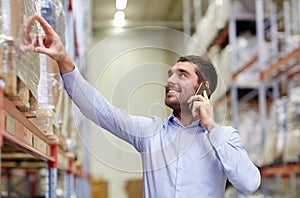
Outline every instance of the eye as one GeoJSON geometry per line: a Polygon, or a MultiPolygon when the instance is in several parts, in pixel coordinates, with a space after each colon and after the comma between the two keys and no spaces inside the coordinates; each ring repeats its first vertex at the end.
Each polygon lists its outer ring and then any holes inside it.
{"type": "Polygon", "coordinates": [[[168,73],[168,77],[171,77],[173,73],[169,70],[168,73]]]}
{"type": "Polygon", "coordinates": [[[179,73],[179,77],[182,78],[186,77],[186,74],[184,73],[179,73]]]}

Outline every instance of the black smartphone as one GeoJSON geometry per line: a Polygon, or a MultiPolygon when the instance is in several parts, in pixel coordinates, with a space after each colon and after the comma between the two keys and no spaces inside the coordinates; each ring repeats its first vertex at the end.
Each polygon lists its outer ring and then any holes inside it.
{"type": "MultiPolygon", "coordinates": [[[[211,93],[209,89],[205,84],[201,82],[201,83],[198,88],[195,94],[196,95],[200,95],[200,93],[203,97],[203,94],[204,90],[205,90],[208,96],[209,99],[211,94],[211,93]]],[[[192,102],[189,106],[190,110],[192,110],[193,104],[192,102]]]]}
{"type": "Polygon", "coordinates": [[[195,95],[202,95],[203,97],[203,94],[204,90],[205,90],[208,96],[209,99],[211,94],[211,93],[209,89],[205,84],[201,82],[201,83],[198,88],[195,95]]]}

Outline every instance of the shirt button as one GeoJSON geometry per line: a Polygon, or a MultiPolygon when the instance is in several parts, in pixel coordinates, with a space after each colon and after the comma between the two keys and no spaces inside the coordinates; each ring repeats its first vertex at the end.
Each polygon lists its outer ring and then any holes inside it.
{"type": "Polygon", "coordinates": [[[181,164],[180,169],[183,169],[183,166],[181,164]]]}
{"type": "Polygon", "coordinates": [[[181,188],[179,187],[177,187],[177,191],[181,191],[181,188]]]}

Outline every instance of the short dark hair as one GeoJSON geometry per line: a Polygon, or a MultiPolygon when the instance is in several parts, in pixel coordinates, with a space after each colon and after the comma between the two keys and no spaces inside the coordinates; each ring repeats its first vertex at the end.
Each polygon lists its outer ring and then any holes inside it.
{"type": "Polygon", "coordinates": [[[199,82],[206,81],[209,83],[209,87],[211,94],[215,91],[217,84],[218,79],[215,67],[213,65],[210,61],[200,56],[192,55],[188,55],[186,56],[181,56],[178,60],[177,62],[190,62],[196,65],[197,66],[196,73],[198,76],[198,81],[199,85],[201,83],[199,82]]]}

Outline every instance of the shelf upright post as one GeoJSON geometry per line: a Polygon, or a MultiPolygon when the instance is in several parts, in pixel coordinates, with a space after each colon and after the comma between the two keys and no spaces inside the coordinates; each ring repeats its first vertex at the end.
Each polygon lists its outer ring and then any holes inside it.
{"type": "Polygon", "coordinates": [[[296,175],[295,173],[291,173],[289,174],[290,184],[290,190],[289,188],[290,192],[290,195],[295,196],[296,196],[297,184],[297,180],[296,175]]]}
{"type": "Polygon", "coordinates": [[[68,170],[66,171],[65,178],[65,197],[67,198],[71,198],[73,194],[74,190],[74,172],[73,168],[74,164],[74,157],[72,156],[68,156],[68,170]]]}
{"type": "Polygon", "coordinates": [[[275,193],[277,196],[281,194],[281,185],[282,187],[281,183],[282,183],[281,175],[275,175],[275,193]]]}
{"type": "MultiPolygon", "coordinates": [[[[3,89],[0,85],[0,152],[3,144],[3,137],[2,133],[5,129],[5,113],[3,109],[3,99],[4,95],[3,93],[3,89]]],[[[0,153],[0,160],[1,158],[1,151],[0,153]]],[[[1,164],[1,159],[0,162],[1,164]]]]}
{"type": "Polygon", "coordinates": [[[48,161],[47,166],[46,185],[46,198],[56,198],[56,194],[57,178],[58,155],[58,143],[56,142],[52,142],[54,143],[50,143],[50,154],[54,159],[54,161],[48,161]]]}
{"type": "Polygon", "coordinates": [[[184,40],[184,51],[186,52],[187,49],[189,36],[191,35],[191,11],[190,0],[184,0],[182,1],[183,9],[183,21],[184,35],[185,33],[184,40]]]}
{"type": "Polygon", "coordinates": [[[283,10],[284,16],[283,14],[284,22],[284,36],[285,40],[284,47],[284,52],[288,52],[289,51],[289,47],[287,43],[288,43],[288,38],[290,38],[291,34],[291,19],[290,15],[291,11],[290,4],[289,0],[284,0],[283,5],[283,10]]]}
{"type": "Polygon", "coordinates": [[[271,18],[270,16],[271,28],[271,49],[272,63],[276,63],[275,62],[278,58],[278,33],[277,12],[277,2],[274,0],[270,3],[270,12],[271,18]]]}
{"type": "Polygon", "coordinates": [[[296,16],[297,20],[297,35],[300,35],[300,0],[297,0],[297,18],[296,16]]]}
{"type": "MultiPolygon", "coordinates": [[[[272,64],[276,62],[279,56],[278,45],[278,27],[277,16],[278,18],[277,11],[277,2],[274,0],[270,3],[270,15],[271,31],[270,36],[271,34],[271,58],[272,64]]],[[[280,95],[279,92],[279,85],[278,80],[275,79],[273,83],[272,82],[273,92],[273,100],[274,100],[278,99],[280,95]]]]}
{"type": "Polygon", "coordinates": [[[279,86],[279,82],[276,80],[275,79],[272,83],[273,92],[272,93],[273,100],[275,100],[279,99],[280,95],[279,86]]]}
{"type": "Polygon", "coordinates": [[[262,149],[265,141],[266,133],[266,93],[265,86],[266,88],[264,76],[262,75],[266,67],[265,65],[266,63],[265,57],[263,52],[265,47],[264,28],[264,1],[262,0],[256,0],[255,5],[256,3],[256,33],[258,41],[257,45],[258,49],[257,51],[258,53],[258,62],[260,69],[260,76],[259,93],[258,98],[259,96],[259,113],[261,125],[262,135],[262,137],[261,147],[262,149]]]}
{"type": "Polygon", "coordinates": [[[202,12],[202,1],[200,0],[193,0],[194,8],[194,24],[195,28],[199,25],[200,25],[199,23],[201,22],[202,12]]]}
{"type": "MultiPolygon", "coordinates": [[[[231,0],[229,11],[230,15],[229,22],[229,42],[231,47],[230,60],[231,69],[231,73],[235,73],[237,70],[237,65],[236,40],[236,35],[237,37],[236,29],[235,4],[235,0],[231,0]]],[[[233,80],[232,78],[231,89],[231,111],[233,126],[237,127],[238,107],[238,95],[237,86],[234,78],[233,80]]]]}
{"type": "Polygon", "coordinates": [[[291,0],[291,5],[290,3],[291,9],[291,31],[292,35],[296,35],[298,31],[298,22],[297,15],[298,17],[297,8],[298,10],[297,4],[297,0],[291,0]]]}
{"type": "MultiPolygon", "coordinates": [[[[4,98],[3,89],[1,85],[0,86],[0,167],[2,167],[1,161],[3,160],[1,158],[3,142],[3,137],[2,132],[3,134],[5,127],[4,129],[5,125],[5,114],[3,110],[3,96],[4,98]]],[[[0,172],[0,178],[2,178],[1,173],[2,173],[2,169],[0,172]]],[[[1,181],[0,179],[0,186],[2,186],[1,181]]],[[[0,81],[2,81],[1,79],[0,81]]],[[[1,198],[1,194],[0,196],[1,198]]]]}
{"type": "MultiPolygon", "coordinates": [[[[235,6],[236,0],[231,0],[230,6],[229,9],[230,16],[229,17],[229,42],[231,46],[230,61],[231,68],[231,72],[232,74],[236,72],[238,68],[237,65],[237,59],[236,42],[237,38],[236,23],[236,17],[235,12],[236,8],[235,6]]],[[[233,125],[234,127],[238,128],[238,101],[238,91],[235,79],[237,78],[232,78],[231,89],[231,113],[233,125]]],[[[235,197],[239,196],[238,195],[238,193],[236,189],[235,191],[235,197]]]]}

